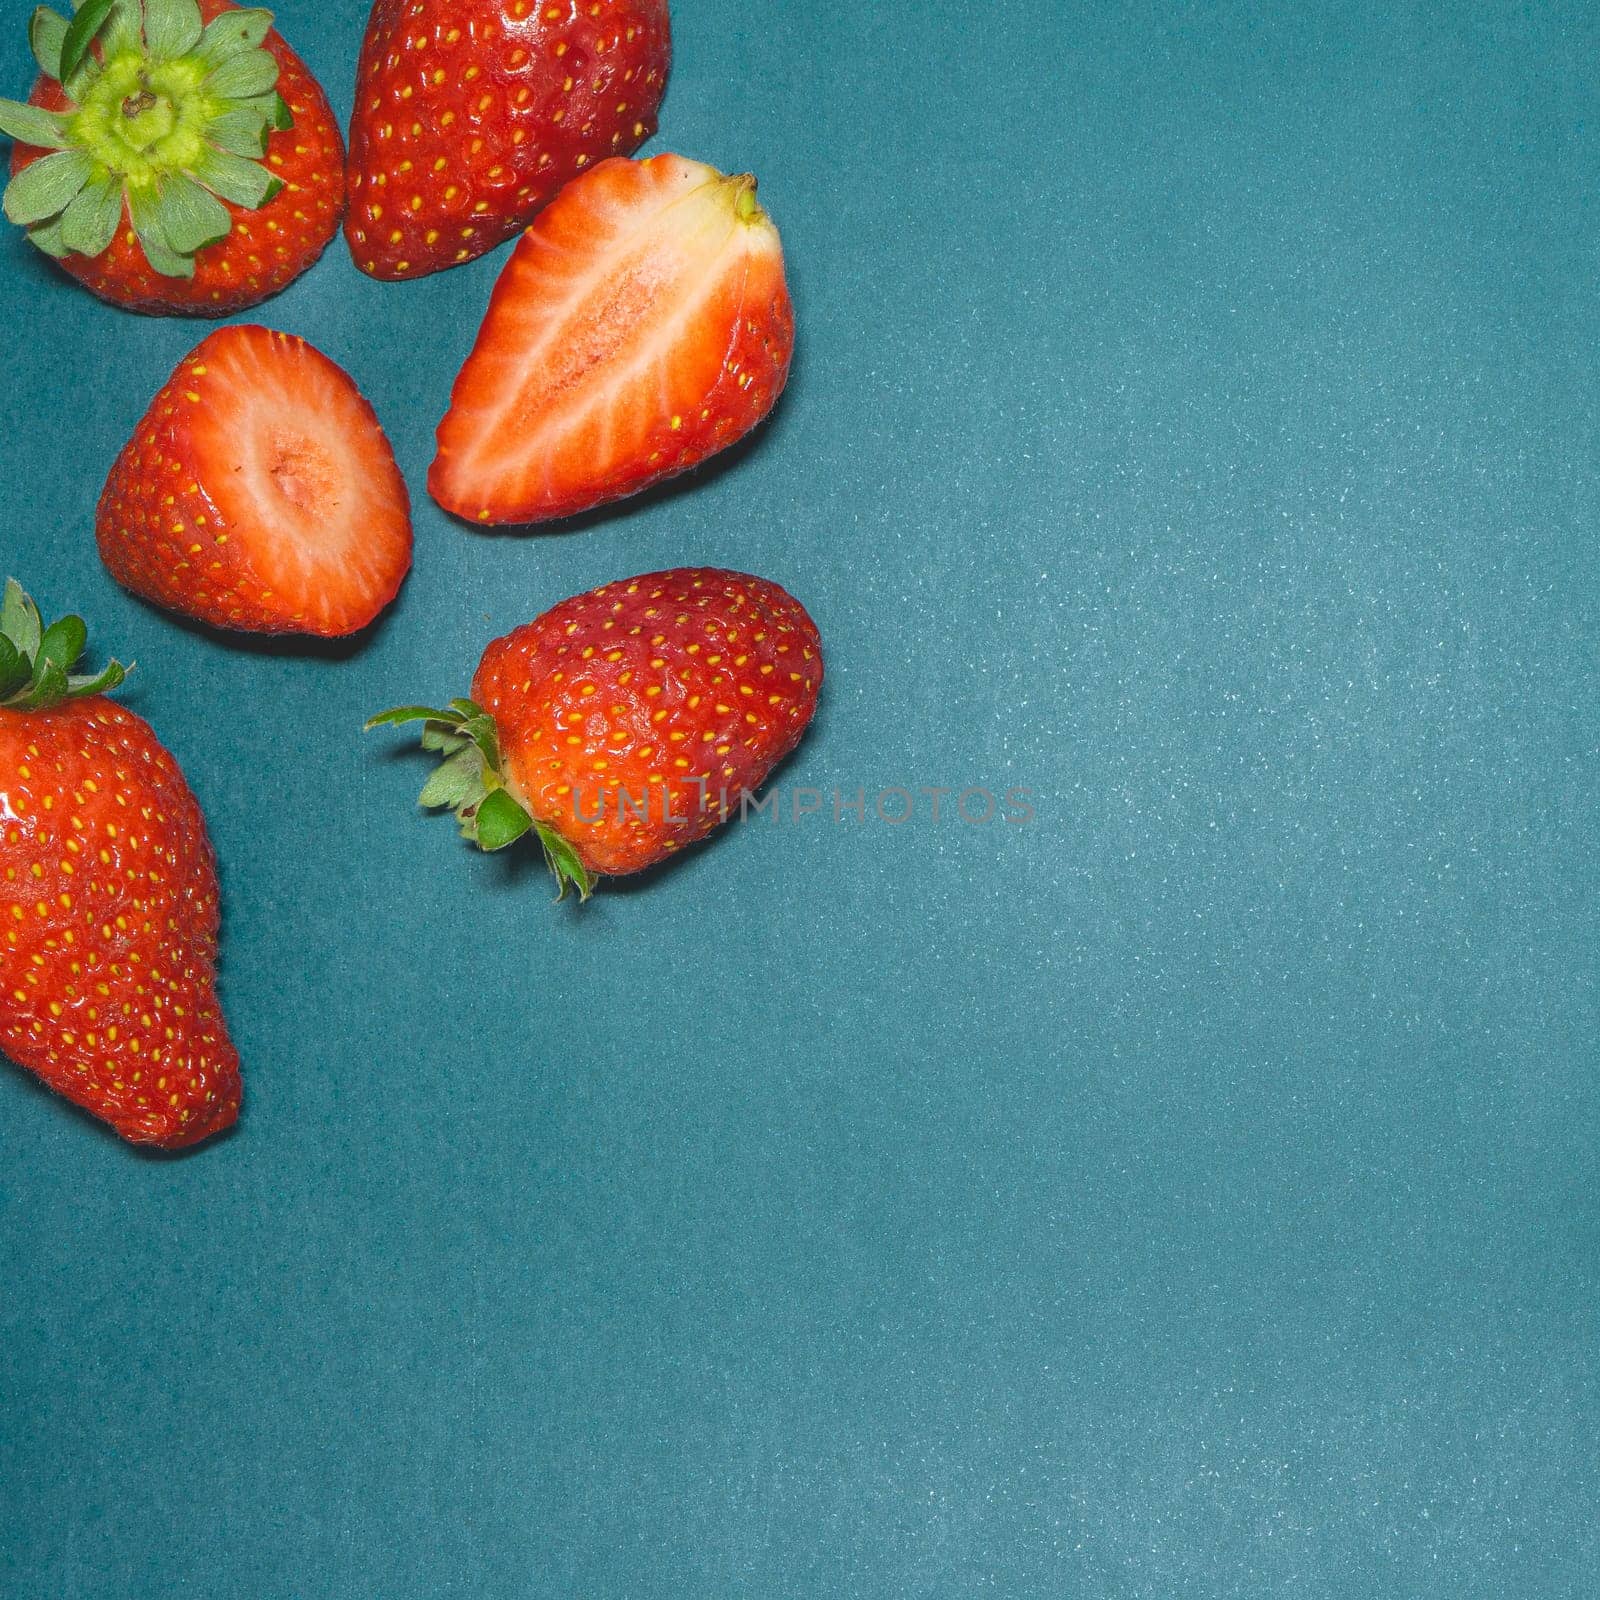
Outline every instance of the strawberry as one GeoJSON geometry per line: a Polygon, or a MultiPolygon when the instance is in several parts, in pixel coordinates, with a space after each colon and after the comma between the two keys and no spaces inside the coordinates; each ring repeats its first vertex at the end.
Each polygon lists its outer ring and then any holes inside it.
{"type": "Polygon", "coordinates": [[[219,906],[216,867],[200,809],[175,762],[143,720],[103,697],[123,680],[124,669],[115,661],[94,677],[71,674],[85,643],[84,623],[71,615],[43,629],[39,614],[15,582],[7,583],[0,609],[0,1049],[62,1095],[107,1122],[126,1140],[172,1149],[196,1143],[236,1121],[241,1093],[238,1060],[220,1012],[214,985],[219,906]]]}
{"type": "Polygon", "coordinates": [[[534,828],[563,893],[570,883],[587,899],[597,874],[631,874],[666,859],[725,820],[797,744],[815,711],[824,672],[818,630],[800,603],[774,583],[731,571],[685,568],[625,579],[566,600],[486,648],[468,700],[453,700],[448,708],[404,707],[376,716],[368,726],[424,721],[423,745],[445,757],[420,797],[422,805],[453,807],[468,838],[485,850],[497,850],[534,828]]]}
{"type": "Polygon", "coordinates": [[[373,411],[344,371],[301,338],[252,325],[233,325],[215,331],[184,359],[154,400],[115,463],[99,500],[96,530],[102,559],[120,583],[154,602],[221,628],[343,636],[365,627],[393,600],[410,566],[412,539],[407,489],[373,411]]]}
{"type": "Polygon", "coordinates": [[[476,344],[456,381],[429,477],[430,492],[446,510],[483,523],[520,523],[559,518],[636,492],[693,466],[743,436],[768,414],[785,385],[793,346],[793,319],[778,232],[756,201],[753,176],[725,177],[710,167],[665,153],[642,162],[609,160],[568,186],[519,242],[496,286],[476,344]]]}
{"type": "Polygon", "coordinates": [[[392,280],[425,275],[475,258],[519,232],[570,178],[605,157],[629,154],[653,134],[671,59],[667,0],[377,0],[371,12],[358,66],[350,135],[348,243],[357,266],[374,277],[392,280]]]}
{"type": "Polygon", "coordinates": [[[0,129],[15,140],[4,211],[34,243],[101,298],[141,312],[221,316],[256,304],[282,289],[316,260],[338,226],[344,203],[343,144],[327,99],[303,63],[272,28],[270,12],[238,8],[221,0],[84,0],[70,23],[43,6],[34,12],[30,39],[41,70],[27,104],[0,99],[0,129]]]}

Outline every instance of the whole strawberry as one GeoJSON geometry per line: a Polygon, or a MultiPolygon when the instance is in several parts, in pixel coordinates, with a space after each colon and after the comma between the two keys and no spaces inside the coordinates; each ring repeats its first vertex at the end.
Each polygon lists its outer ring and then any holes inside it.
{"type": "Polygon", "coordinates": [[[31,240],[97,296],[141,312],[220,316],[254,305],[285,287],[317,258],[337,228],[344,202],[343,143],[325,96],[302,62],[272,28],[272,14],[215,0],[84,0],[70,23],[43,6],[34,12],[29,36],[41,71],[27,104],[0,100],[0,129],[15,141],[3,209],[31,240]]]}
{"type": "Polygon", "coordinates": [[[424,720],[423,744],[445,758],[421,794],[421,804],[454,808],[467,837],[487,851],[502,848],[533,827],[562,891],[571,883],[586,899],[598,874],[631,874],[666,859],[725,820],[797,744],[815,711],[824,672],[818,630],[800,603],[774,583],[729,570],[682,568],[621,580],[567,600],[487,648],[474,678],[472,700],[453,700],[448,709],[405,707],[375,717],[368,726],[424,720]]]}
{"type": "Polygon", "coordinates": [[[375,277],[391,280],[425,275],[475,258],[520,231],[570,178],[609,156],[629,154],[653,134],[671,60],[667,0],[400,0],[378,0],[372,9],[358,67],[350,134],[349,186],[352,204],[344,231],[357,267],[375,277]]]}
{"type": "Polygon", "coordinates": [[[37,611],[15,582],[8,582],[0,608],[0,1050],[132,1142],[175,1148],[195,1143],[235,1122],[241,1094],[238,1061],[217,1002],[214,973],[219,914],[217,877],[202,814],[177,765],[143,720],[103,697],[125,674],[115,661],[92,678],[71,673],[85,643],[85,624],[71,615],[43,629],[37,611]]]}
{"type": "Polygon", "coordinates": [[[186,357],[156,396],[116,460],[97,505],[96,536],[103,561],[120,583],[150,600],[221,628],[340,637],[363,629],[394,598],[411,564],[412,533],[406,487],[376,416],[348,374],[302,338],[246,323],[219,328],[186,357]]]}

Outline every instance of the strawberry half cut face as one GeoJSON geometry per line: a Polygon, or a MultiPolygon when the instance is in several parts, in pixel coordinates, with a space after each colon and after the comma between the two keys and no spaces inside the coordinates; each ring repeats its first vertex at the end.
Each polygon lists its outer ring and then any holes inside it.
{"type": "Polygon", "coordinates": [[[528,523],[563,517],[639,491],[690,468],[739,439],[768,414],[786,382],[793,345],[793,318],[778,231],[756,199],[756,182],[669,154],[641,162],[611,159],[570,184],[524,235],[497,284],[475,346],[457,380],[429,479],[430,492],[448,511],[480,523],[528,523]]]}
{"type": "Polygon", "coordinates": [[[407,489],[371,405],[344,371],[303,339],[257,326],[237,325],[217,330],[186,358],[157,396],[112,469],[98,507],[97,536],[103,560],[120,582],[145,598],[216,626],[250,631],[345,635],[366,627],[395,596],[410,566],[412,538],[407,489]]]}

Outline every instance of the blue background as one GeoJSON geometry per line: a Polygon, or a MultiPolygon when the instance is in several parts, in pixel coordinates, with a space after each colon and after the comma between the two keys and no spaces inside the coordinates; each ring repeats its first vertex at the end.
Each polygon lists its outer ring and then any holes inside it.
{"type": "MultiPolygon", "coordinates": [[[[8,234],[0,246],[0,564],[141,666],[127,696],[179,756],[208,813],[225,876],[224,996],[248,1078],[239,1133],[180,1161],[142,1158],[8,1068],[0,1084],[0,1593],[25,1597],[349,1597],[1581,1596],[1596,1585],[1600,1112],[1596,1070],[1597,435],[1599,27],[1591,4],[1125,4],[676,0],[677,61],[658,146],[757,173],[788,250],[802,338],[790,393],[754,446],[680,490],[544,536],[488,536],[449,522],[422,494],[432,432],[503,255],[401,288],[360,278],[342,248],[255,318],[308,336],[359,378],[417,495],[417,570],[385,625],[353,653],[226,643],[119,593],[94,559],[91,513],[105,470],[153,391],[204,329],[100,307],[8,234]],[[412,805],[423,764],[359,723],[384,704],[462,692],[486,640],[594,582],[685,562],[752,569],[800,595],[827,642],[826,701],[786,785],[1032,788],[1033,825],[748,823],[643,883],[554,908],[538,863],[480,859],[412,805]]],[[[346,111],[362,8],[283,0],[281,25],[346,111]]],[[[7,0],[5,88],[26,87],[23,0],[7,0]]]]}

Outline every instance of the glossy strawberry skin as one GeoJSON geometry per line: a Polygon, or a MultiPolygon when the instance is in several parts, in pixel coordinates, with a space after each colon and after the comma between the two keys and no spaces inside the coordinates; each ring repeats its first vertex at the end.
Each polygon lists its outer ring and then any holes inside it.
{"type": "Polygon", "coordinates": [[[358,67],[350,137],[348,242],[357,267],[372,276],[394,280],[420,276],[471,260],[510,238],[529,222],[568,180],[609,156],[629,154],[654,133],[671,59],[667,0],[560,0],[378,0],[372,9],[358,67]]]}
{"type": "Polygon", "coordinates": [[[96,538],[103,562],[121,584],[150,600],[216,627],[254,632],[346,636],[370,624],[395,597],[410,566],[412,541],[407,490],[376,417],[347,374],[299,337],[248,324],[219,328],[184,359],[154,399],[113,466],[96,509],[96,538]],[[348,424],[351,451],[362,464],[361,481],[342,490],[351,507],[366,493],[373,502],[366,526],[369,559],[358,582],[330,572],[296,593],[258,552],[238,488],[251,431],[252,382],[263,390],[280,382],[316,384],[286,412],[292,424],[298,407],[308,434],[336,414],[348,424]]]}
{"type": "Polygon", "coordinates": [[[794,345],[794,317],[777,229],[754,202],[754,180],[746,174],[731,178],[670,152],[639,161],[611,159],[568,186],[527,231],[501,273],[472,351],[455,382],[428,480],[430,493],[447,511],[478,524],[532,523],[563,518],[637,493],[684,472],[740,439],[769,415],[787,381],[794,345]],[[710,255],[692,254],[659,219],[700,215],[692,233],[701,239],[706,213],[719,211],[727,229],[710,255]],[[655,283],[662,300],[689,295],[692,311],[667,324],[616,268],[632,256],[637,280],[655,283]]]}
{"type": "Polygon", "coordinates": [[[43,711],[0,710],[0,1050],[132,1142],[173,1149],[196,1143],[235,1122],[241,1094],[238,1060],[219,1009],[214,978],[219,912],[217,873],[200,808],[174,761],[140,718],[98,695],[43,711]]]}
{"type": "Polygon", "coordinates": [[[507,788],[532,816],[569,840],[590,872],[608,874],[634,873],[668,858],[739,810],[741,791],[754,791],[799,741],[814,714],[824,674],[818,629],[800,603],[775,583],[726,570],[684,568],[622,580],[567,600],[487,648],[473,682],[473,698],[497,723],[507,788]]]}
{"type": "MultiPolygon", "coordinates": [[[[274,29],[261,44],[279,62],[278,90],[295,116],[293,128],[270,134],[266,162],[285,187],[257,211],[224,202],[234,224],[226,239],[198,253],[193,279],[166,277],[151,269],[125,213],[110,248],[94,259],[72,253],[56,263],[100,298],[129,310],[150,314],[219,317],[247,309],[281,291],[315,262],[339,227],[345,204],[345,154],[343,138],[324,91],[300,59],[274,29]]],[[[55,112],[70,104],[56,81],[40,76],[29,98],[30,103],[55,112]]],[[[49,152],[17,143],[10,159],[13,175],[49,152]]],[[[204,21],[236,7],[224,0],[198,0],[204,21]]]]}

